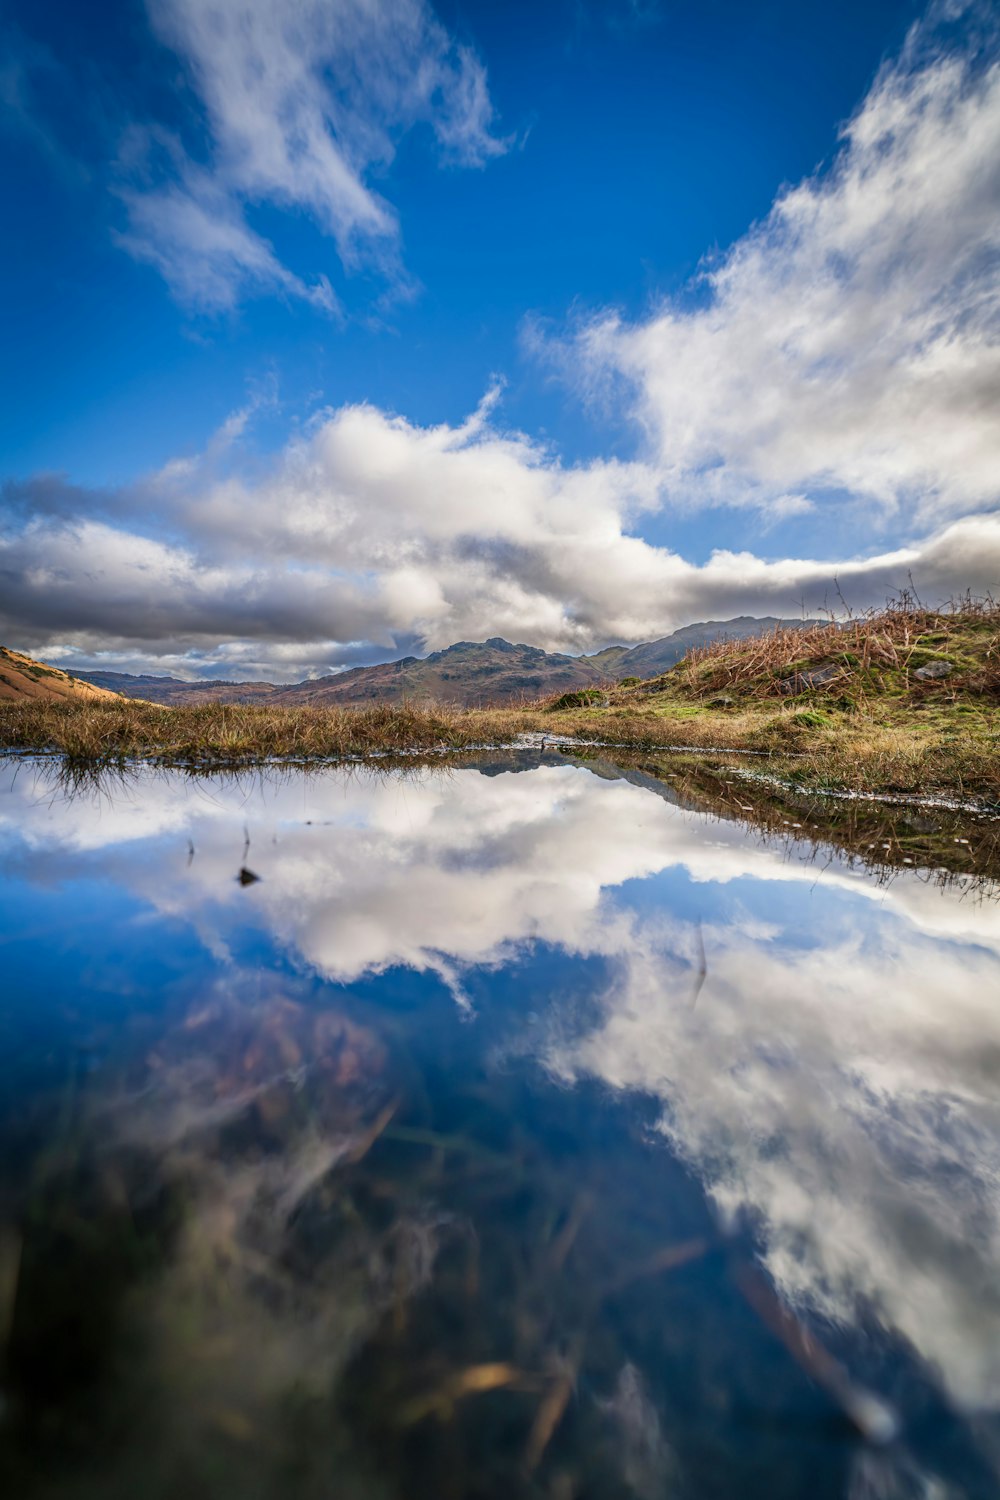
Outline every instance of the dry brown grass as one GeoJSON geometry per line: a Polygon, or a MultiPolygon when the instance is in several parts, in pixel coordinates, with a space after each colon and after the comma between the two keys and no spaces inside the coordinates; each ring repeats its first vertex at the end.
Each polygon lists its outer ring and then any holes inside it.
{"type": "Polygon", "coordinates": [[[553,711],[553,700],[494,710],[386,704],[333,708],[211,704],[170,708],[129,700],[76,704],[36,701],[0,704],[0,750],[57,752],[70,764],[102,767],[140,759],[210,768],[245,766],[273,760],[327,761],[355,757],[416,755],[510,743],[521,731],[536,730],[637,750],[706,749],[712,752],[753,752],[780,775],[816,786],[875,792],[950,793],[1000,800],[1000,605],[966,598],[947,611],[927,612],[908,600],[845,623],[777,630],[755,639],[720,642],[693,652],[664,678],[633,687],[611,686],[600,704],[553,711]],[[791,674],[833,661],[844,668],[836,680],[804,695],[781,695],[779,683],[791,674]],[[924,661],[943,658],[954,664],[947,678],[922,684],[912,673],[924,661]]]}
{"type": "Polygon", "coordinates": [[[944,610],[929,611],[906,595],[883,609],[844,621],[772,630],[753,639],[720,641],[694,650],[664,676],[633,686],[611,687],[602,706],[557,709],[549,702],[546,721],[556,731],[649,750],[664,746],[756,753],[778,774],[819,787],[875,792],[972,794],[993,801],[1000,799],[1000,606],[991,599],[963,598],[944,610]],[[946,676],[927,680],[915,676],[921,665],[944,660],[950,665],[946,676]],[[811,683],[809,673],[822,667],[834,667],[833,675],[811,683]]]}
{"type": "Polygon", "coordinates": [[[756,753],[760,763],[793,779],[856,790],[917,792],[948,791],[1000,798],[1000,715],[953,709],[928,718],[917,715],[880,721],[869,713],[837,714],[821,728],[805,722],[792,706],[753,702],[738,710],[685,712],[674,704],[657,710],[580,710],[553,715],[538,708],[483,710],[420,709],[382,705],[356,709],[274,708],[257,705],[212,705],[169,709],[128,699],[108,704],[0,703],[0,750],[56,752],[70,764],[104,767],[140,760],[205,767],[249,766],[272,760],[328,761],[356,757],[419,755],[509,743],[525,730],[542,730],[640,751],[675,747],[756,753]]]}
{"type": "Polygon", "coordinates": [[[525,726],[525,715],[517,711],[471,711],[380,705],[356,709],[276,708],[252,704],[165,708],[132,699],[105,704],[75,704],[52,702],[0,703],[0,747],[15,751],[40,750],[59,752],[68,759],[108,764],[136,759],[204,765],[241,765],[276,759],[330,759],[468,748],[480,742],[507,743],[525,726]]]}
{"type": "Polygon", "coordinates": [[[975,713],[951,704],[926,716],[900,707],[813,715],[799,711],[794,704],[752,700],[741,708],[687,713],[670,701],[641,713],[580,711],[547,716],[547,721],[557,732],[636,750],[676,749],[726,753],[746,753],[750,762],[794,783],[861,792],[972,796],[1000,802],[1000,710],[994,708],[975,713]]]}
{"type": "Polygon", "coordinates": [[[906,593],[882,609],[836,621],[798,627],[780,627],[759,636],[740,640],[722,640],[691,650],[670,676],[675,686],[707,695],[727,691],[746,697],[770,697],[781,680],[828,664],[840,668],[840,676],[829,684],[828,693],[845,691],[857,701],[874,694],[898,691],[952,693],[963,690],[1000,697],[1000,605],[991,598],[964,597],[943,610],[929,611],[906,593]],[[955,671],[938,684],[924,684],[912,674],[931,659],[951,659],[955,671]]]}

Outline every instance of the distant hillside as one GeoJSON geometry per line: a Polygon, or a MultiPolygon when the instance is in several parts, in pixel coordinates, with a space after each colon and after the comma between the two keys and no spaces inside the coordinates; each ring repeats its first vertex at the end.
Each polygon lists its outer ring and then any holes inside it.
{"type": "Polygon", "coordinates": [[[79,673],[82,679],[121,694],[169,705],[190,705],[205,701],[242,702],[265,700],[270,704],[351,705],[408,700],[472,707],[507,704],[600,685],[631,676],[646,678],[660,675],[681,660],[690,647],[705,645],[722,638],[741,639],[782,626],[799,626],[811,622],[745,617],[691,624],[662,639],[632,647],[614,646],[590,656],[565,655],[495,637],[483,642],[460,642],[422,658],[412,656],[293,684],[224,681],[186,682],[171,676],[139,676],[103,671],[79,673]]]}
{"type": "Polygon", "coordinates": [[[38,662],[28,656],[0,646],[0,700],[14,701],[41,700],[89,701],[114,700],[120,698],[119,694],[76,678],[59,669],[38,662]]]}
{"type": "Polygon", "coordinates": [[[82,671],[77,675],[82,681],[109,690],[115,694],[170,706],[185,706],[207,701],[214,701],[238,703],[271,698],[286,685],[257,682],[234,682],[226,680],[211,680],[200,682],[188,682],[175,677],[146,674],[130,674],[111,671],[82,671]]]}
{"type": "Polygon", "coordinates": [[[279,703],[354,704],[382,700],[426,700],[470,706],[508,703],[597,684],[611,676],[611,663],[558,654],[495,637],[481,643],[463,641],[423,658],[408,657],[396,662],[361,668],[283,689],[272,701],[279,703]]]}
{"type": "Polygon", "coordinates": [[[741,616],[725,621],[710,621],[690,624],[661,639],[626,650],[618,659],[610,675],[618,679],[634,675],[644,679],[660,675],[682,660],[690,649],[707,645],[722,639],[738,640],[766,634],[776,629],[796,629],[823,623],[812,620],[741,616]]]}

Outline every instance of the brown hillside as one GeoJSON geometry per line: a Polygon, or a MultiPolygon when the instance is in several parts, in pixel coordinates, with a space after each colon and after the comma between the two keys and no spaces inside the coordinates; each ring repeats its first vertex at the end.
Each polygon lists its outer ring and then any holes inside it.
{"type": "Polygon", "coordinates": [[[504,706],[532,700],[548,694],[598,685],[612,676],[610,662],[621,653],[621,648],[602,653],[597,665],[590,658],[566,656],[495,637],[483,642],[460,642],[421,659],[409,657],[394,662],[347,670],[343,673],[283,688],[273,699],[276,704],[327,706],[381,702],[433,703],[463,707],[504,706]]]}
{"type": "Polygon", "coordinates": [[[45,665],[26,655],[0,646],[0,700],[24,702],[30,700],[55,700],[73,702],[115,701],[120,699],[121,695],[79,680],[59,669],[45,665]]]}

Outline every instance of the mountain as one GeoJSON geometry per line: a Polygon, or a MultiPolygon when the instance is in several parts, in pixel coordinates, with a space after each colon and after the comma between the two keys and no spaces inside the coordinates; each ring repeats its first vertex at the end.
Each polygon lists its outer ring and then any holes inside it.
{"type": "Polygon", "coordinates": [[[495,637],[483,642],[459,642],[422,658],[412,656],[293,684],[224,681],[186,682],[174,677],[140,676],[104,671],[79,673],[79,678],[121,694],[169,705],[185,705],[208,701],[327,706],[364,704],[380,701],[437,702],[469,707],[512,703],[597,686],[631,676],[646,678],[658,676],[682,659],[688,650],[721,638],[741,638],[770,631],[773,627],[812,623],[742,616],[729,621],[710,621],[689,625],[661,639],[632,647],[614,646],[588,656],[565,655],[495,637]]]}
{"type": "Polygon", "coordinates": [[[634,676],[644,679],[657,676],[667,671],[685,656],[689,650],[710,644],[719,639],[741,639],[769,633],[778,627],[787,628],[812,625],[820,622],[813,620],[741,616],[725,621],[709,621],[690,624],[661,639],[635,646],[618,657],[611,674],[617,679],[634,676]]]}
{"type": "Polygon", "coordinates": [[[73,701],[113,701],[121,698],[119,694],[74,677],[59,669],[45,665],[26,655],[0,646],[0,701],[56,700],[73,701]]]}
{"type": "MultiPolygon", "coordinates": [[[[396,662],[352,669],[343,673],[282,689],[272,701],[281,703],[356,704],[380,700],[421,699],[472,706],[509,703],[600,684],[611,676],[609,653],[601,653],[600,659],[562,655],[495,637],[483,642],[460,642],[422,658],[408,657],[396,662]]],[[[623,648],[612,648],[619,655],[623,648]]]]}

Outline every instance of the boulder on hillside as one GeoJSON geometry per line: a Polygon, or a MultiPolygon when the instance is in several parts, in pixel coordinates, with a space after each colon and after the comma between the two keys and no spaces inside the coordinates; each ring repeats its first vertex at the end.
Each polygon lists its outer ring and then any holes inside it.
{"type": "Polygon", "coordinates": [[[819,668],[798,672],[778,682],[777,687],[779,692],[784,695],[794,695],[828,686],[842,675],[844,669],[834,664],[829,664],[819,668]]]}
{"type": "Polygon", "coordinates": [[[932,681],[942,679],[950,675],[953,669],[953,664],[944,660],[937,660],[925,664],[916,670],[913,675],[917,679],[921,681],[932,681]]]}

